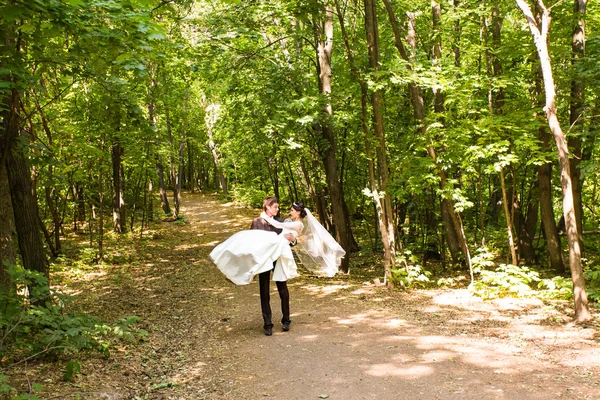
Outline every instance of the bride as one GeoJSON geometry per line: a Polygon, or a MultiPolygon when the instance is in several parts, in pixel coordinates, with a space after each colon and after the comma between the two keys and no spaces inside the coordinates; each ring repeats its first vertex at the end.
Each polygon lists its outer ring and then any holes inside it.
{"type": "Polygon", "coordinates": [[[272,269],[275,262],[272,280],[277,281],[285,281],[298,276],[297,268],[289,242],[285,237],[285,233],[291,233],[298,242],[296,247],[298,258],[306,268],[314,274],[332,277],[337,273],[342,257],[346,254],[343,249],[302,203],[293,203],[290,214],[290,219],[280,222],[270,217],[263,211],[260,216],[268,223],[276,228],[284,230],[279,234],[262,230],[246,230],[238,232],[219,245],[210,253],[210,257],[220,270],[229,280],[238,285],[247,285],[253,280],[254,276],[272,269]]]}

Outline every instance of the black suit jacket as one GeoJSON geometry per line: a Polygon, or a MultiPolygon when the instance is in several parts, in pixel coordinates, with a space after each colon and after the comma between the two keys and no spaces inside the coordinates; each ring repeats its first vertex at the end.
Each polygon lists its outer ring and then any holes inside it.
{"type": "MultiPolygon", "coordinates": [[[[255,229],[276,232],[274,233],[280,234],[282,231],[282,229],[277,228],[271,225],[261,217],[256,217],[252,222],[250,229],[255,229]]],[[[282,218],[274,217],[274,219],[280,222],[283,222],[282,218]]]]}
{"type": "MultiPolygon", "coordinates": [[[[253,221],[250,228],[251,230],[255,229],[274,232],[279,235],[282,231],[282,229],[277,228],[271,225],[261,217],[256,217],[253,221]]],[[[284,220],[278,217],[272,217],[279,222],[284,222],[284,220]]],[[[297,243],[297,240],[290,243],[290,246],[294,247],[297,243]]]]}

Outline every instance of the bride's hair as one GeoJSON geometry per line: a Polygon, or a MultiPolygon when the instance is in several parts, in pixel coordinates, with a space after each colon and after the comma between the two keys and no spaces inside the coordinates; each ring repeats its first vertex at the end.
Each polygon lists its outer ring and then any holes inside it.
{"type": "Polygon", "coordinates": [[[299,203],[295,202],[292,203],[292,208],[296,209],[295,210],[300,212],[300,217],[302,218],[306,217],[307,213],[306,208],[304,204],[300,202],[299,203]]]}

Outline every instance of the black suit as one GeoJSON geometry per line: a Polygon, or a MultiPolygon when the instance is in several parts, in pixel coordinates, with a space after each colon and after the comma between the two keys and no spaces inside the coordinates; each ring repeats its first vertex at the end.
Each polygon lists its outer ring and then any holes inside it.
{"type": "MultiPolygon", "coordinates": [[[[273,327],[272,318],[272,314],[270,304],[270,282],[272,269],[270,270],[259,274],[259,283],[261,306],[265,329],[273,327]]],[[[286,281],[276,281],[276,285],[278,290],[281,301],[282,312],[283,316],[281,320],[282,324],[290,324],[290,316],[289,293],[286,281]]],[[[269,224],[263,219],[259,217],[253,220],[250,229],[255,229],[276,232],[277,234],[281,234],[282,230],[275,227],[269,224]]],[[[281,222],[283,221],[278,218],[274,218],[281,222]]]]}

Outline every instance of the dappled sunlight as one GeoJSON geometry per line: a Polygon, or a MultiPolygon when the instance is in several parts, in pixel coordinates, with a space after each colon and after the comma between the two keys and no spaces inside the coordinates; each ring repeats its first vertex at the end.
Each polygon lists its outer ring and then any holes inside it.
{"type": "MultiPolygon", "coordinates": [[[[185,194],[182,223],[162,221],[155,235],[138,242],[133,256],[125,255],[121,265],[106,265],[74,271],[59,272],[72,291],[84,297],[83,307],[100,311],[113,321],[128,315],[139,315],[141,328],[149,332],[148,339],[136,349],[103,364],[102,373],[127,382],[139,382],[147,390],[154,385],[174,385],[152,391],[151,398],[278,399],[292,392],[291,400],[327,396],[332,399],[514,399],[543,399],[543,389],[564,384],[565,376],[590,392],[596,387],[600,364],[597,330],[563,323],[565,315],[540,302],[517,299],[483,300],[462,289],[389,291],[384,286],[366,285],[354,276],[338,275],[332,279],[304,275],[289,282],[291,298],[291,331],[282,332],[280,302],[275,283],[271,282],[271,304],[275,326],[271,337],[264,336],[257,279],[249,286],[237,286],[226,280],[208,258],[209,251],[233,233],[248,227],[257,210],[238,209],[234,203],[219,205],[213,195],[185,194]],[[585,342],[581,351],[575,346],[585,342]]],[[[569,397],[566,387],[561,393],[555,392],[545,398],[595,398],[587,396],[569,397]]],[[[100,374],[91,373],[77,378],[86,385],[100,374]]]]}
{"type": "Polygon", "coordinates": [[[317,285],[311,284],[313,285],[302,285],[301,287],[309,292],[314,295],[322,297],[334,294],[349,288],[350,286],[349,284],[339,285],[329,285],[323,286],[317,285]]]}
{"type": "Polygon", "coordinates": [[[402,367],[394,364],[386,364],[360,365],[361,367],[367,375],[371,375],[377,377],[383,377],[392,376],[407,379],[413,379],[435,374],[435,369],[426,365],[415,365],[402,367]]]}
{"type": "Polygon", "coordinates": [[[201,246],[198,244],[183,244],[181,245],[176,246],[172,249],[175,251],[182,251],[194,249],[195,249],[201,246]]]}
{"type": "Polygon", "coordinates": [[[400,319],[392,319],[384,323],[384,325],[390,328],[394,328],[407,325],[407,321],[400,319]]]}
{"type": "Polygon", "coordinates": [[[304,335],[299,338],[303,340],[304,341],[311,342],[315,342],[319,340],[319,335],[304,335]]]}

